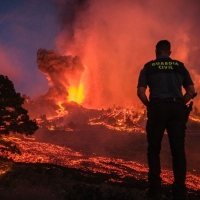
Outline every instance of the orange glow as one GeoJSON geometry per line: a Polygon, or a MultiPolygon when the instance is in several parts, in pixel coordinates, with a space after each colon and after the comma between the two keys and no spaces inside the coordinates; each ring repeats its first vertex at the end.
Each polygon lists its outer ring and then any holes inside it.
{"type": "MultiPolygon", "coordinates": [[[[60,101],[56,104],[59,106],[59,110],[58,108],[57,113],[58,115],[54,117],[58,117],[65,116],[67,114],[67,110],[66,112],[65,107],[63,107],[62,103],[64,103],[60,101]]],[[[55,128],[55,125],[51,125],[48,127],[46,127],[50,130],[55,130],[56,126],[55,128]]],[[[48,120],[53,120],[53,117],[50,119],[48,120]]]]}
{"type": "Polygon", "coordinates": [[[58,106],[59,106],[61,110],[64,110],[64,107],[62,106],[62,102],[58,102],[58,106]]]}
{"type": "Polygon", "coordinates": [[[84,94],[83,85],[81,84],[80,83],[78,87],[74,86],[71,86],[68,91],[69,95],[68,93],[68,100],[69,102],[73,101],[79,104],[81,104],[83,102],[84,98],[84,94]]]}
{"type": "MultiPolygon", "coordinates": [[[[65,146],[61,146],[49,143],[45,143],[34,141],[27,140],[25,141],[15,136],[4,136],[4,140],[12,142],[19,147],[22,154],[12,154],[8,151],[8,157],[14,160],[14,162],[35,163],[48,163],[55,164],[61,166],[72,168],[80,169],[84,171],[96,173],[113,174],[113,175],[109,180],[109,182],[121,182],[120,180],[127,177],[130,178],[134,177],[139,180],[140,179],[147,179],[148,171],[148,167],[144,164],[133,161],[128,161],[128,160],[112,158],[108,157],[96,156],[89,157],[79,152],[73,150],[65,146]],[[120,177],[117,180],[116,177],[120,177]]],[[[200,191],[200,176],[187,172],[186,182],[187,188],[197,191],[200,191]]],[[[173,184],[173,174],[171,170],[162,169],[161,177],[165,185],[166,184],[173,184]]],[[[0,176],[12,170],[12,165],[0,165],[0,176]]]]}

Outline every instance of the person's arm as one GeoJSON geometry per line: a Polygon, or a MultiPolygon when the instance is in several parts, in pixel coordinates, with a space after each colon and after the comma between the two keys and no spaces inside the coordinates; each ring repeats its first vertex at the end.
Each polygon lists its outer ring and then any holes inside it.
{"type": "Polygon", "coordinates": [[[137,95],[141,101],[145,106],[147,106],[149,101],[148,100],[147,96],[146,95],[146,88],[144,87],[138,87],[137,91],[137,95]]]}
{"type": "Polygon", "coordinates": [[[183,97],[183,100],[185,104],[187,103],[196,96],[196,94],[195,90],[194,85],[190,85],[186,87],[185,86],[185,90],[186,92],[183,97]]]}

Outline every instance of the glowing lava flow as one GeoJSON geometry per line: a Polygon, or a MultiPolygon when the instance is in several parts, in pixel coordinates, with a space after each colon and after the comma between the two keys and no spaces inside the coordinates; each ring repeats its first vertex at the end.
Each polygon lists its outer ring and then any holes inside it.
{"type": "MultiPolygon", "coordinates": [[[[61,117],[66,116],[67,112],[63,106],[62,107],[62,102],[59,101],[58,103],[59,109],[57,111],[58,114],[57,117],[61,117]]],[[[55,117],[56,117],[56,116],[55,115],[55,117]]]]}
{"type": "Polygon", "coordinates": [[[68,91],[69,95],[68,96],[68,101],[71,102],[73,101],[79,104],[81,104],[83,102],[84,98],[84,93],[83,84],[79,84],[79,85],[78,87],[74,86],[71,86],[68,91]]]}
{"type": "Polygon", "coordinates": [[[62,106],[62,102],[58,102],[58,104],[61,110],[64,110],[64,107],[62,106]]]}
{"type": "Polygon", "coordinates": [[[108,129],[121,131],[134,132],[138,132],[145,133],[145,131],[144,127],[141,126],[141,124],[145,119],[146,121],[146,113],[144,112],[140,113],[133,109],[126,108],[115,108],[109,110],[105,113],[99,117],[97,118],[90,119],[89,122],[90,125],[103,125],[107,127],[108,129]]]}
{"type": "Polygon", "coordinates": [[[189,118],[193,121],[198,122],[200,122],[200,116],[195,116],[197,115],[190,114],[189,118]]]}
{"type": "MultiPolygon", "coordinates": [[[[21,149],[22,155],[17,155],[11,154],[8,156],[17,162],[36,163],[38,162],[43,163],[51,163],[56,164],[62,166],[71,167],[81,169],[88,171],[92,171],[94,173],[99,172],[107,174],[117,174],[120,178],[127,177],[134,177],[138,179],[147,179],[148,169],[146,165],[136,162],[132,161],[127,161],[122,159],[118,159],[106,157],[88,157],[78,152],[76,152],[64,146],[60,146],[52,144],[46,143],[37,142],[29,141],[24,141],[18,138],[10,137],[4,138],[13,142],[21,149]]],[[[188,188],[196,190],[200,190],[200,177],[187,172],[187,178],[186,183],[188,188]]],[[[172,171],[168,170],[163,170],[161,175],[164,183],[171,184],[173,181],[173,175],[172,171]]],[[[108,181],[114,182],[118,180],[113,179],[108,181]]],[[[2,172],[0,171],[1,174],[6,172],[4,171],[2,172]]]]}

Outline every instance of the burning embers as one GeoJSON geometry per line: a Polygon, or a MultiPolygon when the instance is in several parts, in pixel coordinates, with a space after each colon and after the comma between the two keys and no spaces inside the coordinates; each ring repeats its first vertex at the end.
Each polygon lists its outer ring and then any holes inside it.
{"type": "Polygon", "coordinates": [[[37,53],[37,57],[38,69],[43,72],[46,76],[49,82],[50,87],[49,91],[44,95],[44,99],[53,101],[56,104],[60,103],[59,104],[73,101],[79,103],[79,104],[83,102],[84,98],[84,88],[82,80],[82,75],[84,71],[84,67],[79,57],[77,56],[74,57],[70,56],[62,56],[58,54],[56,54],[53,50],[39,49],[37,53]]]}
{"type": "MultiPolygon", "coordinates": [[[[60,146],[52,144],[33,141],[27,140],[25,141],[21,139],[13,137],[6,137],[5,139],[14,142],[20,149],[23,155],[17,155],[9,154],[10,158],[17,162],[36,163],[40,162],[41,163],[50,163],[68,167],[76,168],[81,169],[86,171],[90,171],[94,173],[99,172],[107,174],[113,174],[113,179],[108,180],[111,182],[119,181],[114,178],[116,174],[120,178],[130,177],[128,178],[134,177],[138,179],[146,179],[147,177],[148,169],[146,165],[137,162],[121,159],[112,158],[106,157],[97,157],[93,156],[89,157],[64,146],[60,146]]],[[[188,188],[195,190],[200,190],[200,177],[194,175],[190,173],[187,173],[187,178],[186,183],[188,188]]],[[[172,171],[166,170],[162,170],[162,174],[161,174],[164,184],[172,184],[173,180],[173,175],[172,171]]],[[[7,172],[9,170],[5,168],[0,168],[0,175],[7,172]]]]}
{"type": "Polygon", "coordinates": [[[146,119],[146,115],[145,108],[141,113],[138,107],[137,110],[130,108],[115,107],[112,109],[108,109],[104,114],[97,118],[90,119],[89,124],[92,125],[96,125],[100,124],[105,126],[110,129],[114,130],[132,132],[132,131],[136,132],[140,132],[143,133],[145,132],[144,127],[144,123],[146,119]]]}
{"type": "MultiPolygon", "coordinates": [[[[114,107],[104,110],[88,109],[84,107],[73,102],[69,103],[63,103],[59,100],[56,105],[51,101],[46,100],[42,101],[41,100],[34,102],[29,99],[28,101],[25,101],[25,109],[29,110],[29,114],[36,119],[38,124],[40,128],[46,128],[50,130],[68,130],[72,131],[77,130],[78,124],[93,125],[102,125],[110,129],[119,131],[132,132],[136,132],[145,133],[146,117],[146,110],[144,106],[136,106],[129,108],[112,106],[114,107]]],[[[193,111],[190,115],[189,120],[187,124],[187,132],[200,132],[200,113],[193,111]]]]}
{"type": "Polygon", "coordinates": [[[139,108],[136,110],[132,108],[115,107],[111,109],[98,111],[99,110],[93,110],[87,109],[77,105],[72,105],[68,112],[66,110],[69,106],[69,104],[65,107],[59,104],[59,108],[56,115],[52,117],[48,117],[44,114],[40,116],[37,120],[38,124],[41,128],[46,128],[50,130],[77,130],[76,124],[97,125],[102,125],[110,129],[119,131],[132,132],[136,132],[145,133],[146,114],[146,110],[139,110],[139,108]]]}

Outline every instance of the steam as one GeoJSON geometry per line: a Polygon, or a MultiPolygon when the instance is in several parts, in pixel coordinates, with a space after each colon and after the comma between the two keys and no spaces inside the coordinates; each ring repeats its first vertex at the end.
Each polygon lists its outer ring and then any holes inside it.
{"type": "Polygon", "coordinates": [[[108,107],[114,104],[124,106],[131,105],[139,102],[136,96],[137,79],[141,69],[146,62],[155,58],[154,52],[156,43],[162,39],[168,39],[172,45],[172,58],[181,60],[191,72],[198,93],[200,89],[199,76],[200,69],[198,68],[200,47],[199,42],[200,29],[197,25],[200,16],[198,9],[198,1],[180,0],[169,2],[165,2],[157,0],[148,1],[148,0],[139,1],[133,0],[126,0],[122,1],[118,0],[113,1],[101,0],[59,0],[57,5],[61,26],[61,30],[57,38],[57,46],[61,55],[78,55],[81,57],[85,70],[83,74],[87,94],[84,105],[96,108],[108,107]]]}
{"type": "Polygon", "coordinates": [[[76,86],[79,84],[84,68],[79,57],[78,56],[74,57],[70,56],[62,56],[58,54],[56,54],[53,50],[39,49],[37,53],[37,57],[38,69],[44,73],[49,81],[50,88],[49,90],[45,95],[45,99],[54,101],[55,103],[62,102],[67,102],[68,92],[68,91],[70,84],[72,84],[76,86]]]}

